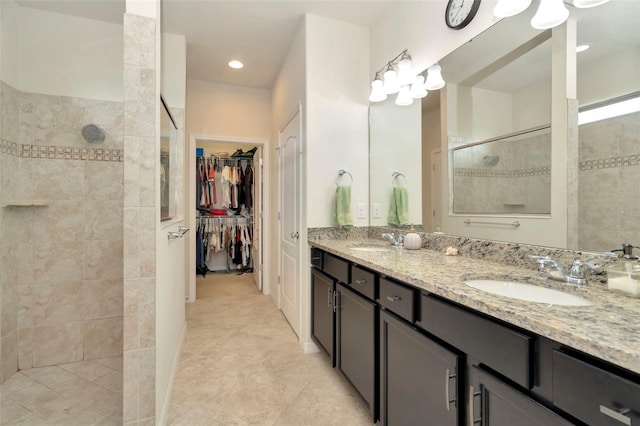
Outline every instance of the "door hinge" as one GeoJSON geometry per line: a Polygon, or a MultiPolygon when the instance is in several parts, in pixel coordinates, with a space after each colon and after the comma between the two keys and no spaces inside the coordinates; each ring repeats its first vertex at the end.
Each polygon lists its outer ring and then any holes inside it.
{"type": "Polygon", "coordinates": [[[281,283],[281,278],[279,274],[278,276],[278,285],[282,284],[281,283]]]}
{"type": "Polygon", "coordinates": [[[432,171],[435,171],[435,164],[432,164],[432,171]]]}
{"type": "Polygon", "coordinates": [[[259,218],[263,218],[263,214],[261,211],[259,214],[259,218]]]}
{"type": "Polygon", "coordinates": [[[259,160],[259,166],[263,166],[263,160],[261,157],[259,160]]]}
{"type": "Polygon", "coordinates": [[[259,266],[259,271],[263,272],[261,271],[263,271],[263,266],[261,263],[259,266]]]}
{"type": "Polygon", "coordinates": [[[280,222],[281,218],[281,212],[278,212],[278,219],[280,222]]]}

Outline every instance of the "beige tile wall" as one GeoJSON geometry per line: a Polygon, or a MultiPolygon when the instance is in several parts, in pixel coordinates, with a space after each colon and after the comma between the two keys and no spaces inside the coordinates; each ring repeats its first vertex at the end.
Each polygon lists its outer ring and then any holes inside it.
{"type": "Polygon", "coordinates": [[[124,105],[124,229],[123,233],[124,253],[124,367],[123,424],[155,424],[155,287],[156,227],[159,222],[159,212],[156,205],[156,163],[159,153],[157,135],[156,106],[160,100],[156,80],[156,20],[136,15],[125,14],[124,25],[124,86],[125,90],[124,105]]]}
{"type": "Polygon", "coordinates": [[[2,245],[3,295],[2,318],[13,331],[3,334],[3,350],[1,382],[12,368],[6,366],[5,360],[15,358],[20,370],[122,354],[123,319],[122,314],[123,288],[122,266],[123,194],[123,103],[17,92],[18,112],[14,118],[20,124],[10,127],[17,143],[9,149],[7,140],[3,140],[2,177],[2,198],[7,199],[41,198],[51,200],[46,207],[8,207],[2,209],[0,238],[2,245]],[[105,142],[99,145],[90,145],[82,137],[80,131],[85,124],[92,122],[103,125],[107,136],[105,142]]]}
{"type": "Polygon", "coordinates": [[[579,127],[579,185],[578,210],[579,246],[581,250],[604,251],[621,248],[621,243],[640,244],[640,171],[640,147],[638,143],[640,132],[640,112],[584,125],[579,127]]]}

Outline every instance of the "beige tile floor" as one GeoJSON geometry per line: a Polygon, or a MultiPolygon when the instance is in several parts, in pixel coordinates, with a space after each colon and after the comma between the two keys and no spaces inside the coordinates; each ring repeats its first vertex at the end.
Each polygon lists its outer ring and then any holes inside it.
{"type": "Polygon", "coordinates": [[[232,275],[210,274],[205,278],[197,278],[198,298],[196,303],[187,305],[187,334],[176,377],[168,419],[168,425],[198,426],[241,425],[345,425],[354,426],[371,424],[364,411],[321,354],[304,354],[287,322],[269,297],[261,295],[256,289],[249,275],[232,275]]]}
{"type": "Polygon", "coordinates": [[[27,426],[50,425],[122,425],[122,356],[90,361],[85,361],[19,371],[0,386],[0,425],[23,425],[27,426]]]}

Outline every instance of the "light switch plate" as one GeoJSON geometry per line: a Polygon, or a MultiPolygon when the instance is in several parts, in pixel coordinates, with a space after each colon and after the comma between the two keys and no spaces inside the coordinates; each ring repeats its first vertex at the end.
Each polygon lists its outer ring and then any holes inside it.
{"type": "Polygon", "coordinates": [[[373,218],[381,218],[381,204],[379,203],[373,203],[372,205],[373,209],[371,210],[373,210],[372,214],[373,218]]]}
{"type": "Polygon", "coordinates": [[[364,203],[358,203],[357,206],[357,218],[361,219],[365,219],[366,217],[366,204],[364,203]]]}

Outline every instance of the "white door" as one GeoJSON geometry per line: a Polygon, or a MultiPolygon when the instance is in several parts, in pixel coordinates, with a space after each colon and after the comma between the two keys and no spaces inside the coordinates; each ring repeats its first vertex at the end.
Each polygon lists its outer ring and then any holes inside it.
{"type": "Polygon", "coordinates": [[[263,194],[262,173],[263,171],[262,148],[260,145],[254,157],[252,166],[253,168],[253,198],[252,202],[253,214],[253,237],[251,254],[253,261],[253,279],[259,291],[262,291],[262,268],[263,262],[262,253],[262,241],[261,234],[263,227],[263,194]]]}
{"type": "Polygon", "coordinates": [[[442,174],[441,151],[435,151],[432,155],[431,191],[432,223],[433,229],[427,231],[441,231],[442,227],[442,174]]]}
{"type": "Polygon", "coordinates": [[[299,162],[300,127],[298,111],[281,132],[279,136],[280,176],[280,269],[279,284],[280,308],[296,334],[299,335],[300,323],[300,296],[299,263],[299,162]]]}

